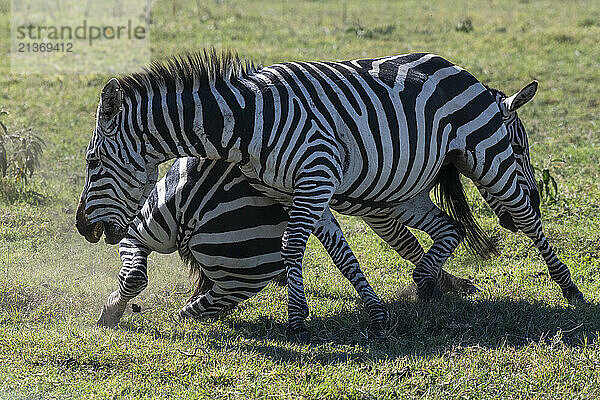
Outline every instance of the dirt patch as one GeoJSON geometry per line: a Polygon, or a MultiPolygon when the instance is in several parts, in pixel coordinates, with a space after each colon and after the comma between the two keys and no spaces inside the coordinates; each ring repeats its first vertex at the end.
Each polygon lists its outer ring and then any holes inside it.
{"type": "Polygon", "coordinates": [[[3,316],[2,321],[6,321],[13,322],[17,321],[24,322],[32,322],[55,321],[62,318],[65,308],[62,299],[66,298],[66,294],[61,290],[44,286],[37,288],[20,285],[13,285],[5,283],[0,288],[0,313],[3,316]]]}
{"type": "Polygon", "coordinates": [[[7,286],[0,288],[0,310],[7,312],[13,312],[28,313],[39,306],[41,304],[41,300],[33,288],[28,288],[20,286],[7,286]]]}

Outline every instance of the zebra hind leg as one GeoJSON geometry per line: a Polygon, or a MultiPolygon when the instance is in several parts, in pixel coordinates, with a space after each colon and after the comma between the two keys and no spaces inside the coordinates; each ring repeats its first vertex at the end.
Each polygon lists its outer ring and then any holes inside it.
{"type": "Polygon", "coordinates": [[[282,287],[286,285],[287,283],[287,274],[285,270],[283,270],[271,281],[276,285],[282,287]]]}
{"type": "Polygon", "coordinates": [[[200,320],[215,316],[233,308],[242,301],[247,299],[253,296],[266,286],[268,281],[257,286],[233,288],[228,288],[221,286],[217,283],[213,283],[212,287],[207,291],[190,300],[179,312],[179,317],[182,319],[190,318],[200,320]]]}
{"type": "Polygon", "coordinates": [[[352,284],[364,303],[369,313],[370,319],[369,334],[369,338],[376,341],[385,340],[387,337],[387,328],[389,321],[389,313],[379,297],[372,288],[362,271],[358,262],[346,240],[340,227],[337,221],[329,209],[326,208],[321,219],[317,224],[313,233],[321,242],[336,266],[347,280],[352,284]]]}
{"type": "Polygon", "coordinates": [[[427,192],[399,205],[394,211],[393,216],[403,224],[426,232],[433,240],[432,246],[418,262],[413,272],[413,279],[417,287],[417,292],[420,299],[427,301],[441,298],[442,293],[437,285],[439,274],[443,264],[466,235],[465,229],[461,223],[453,220],[445,213],[434,205],[427,192]]]}

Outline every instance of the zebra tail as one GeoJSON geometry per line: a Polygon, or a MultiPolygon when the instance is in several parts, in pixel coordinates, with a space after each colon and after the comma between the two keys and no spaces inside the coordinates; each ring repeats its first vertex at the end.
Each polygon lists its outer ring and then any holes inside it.
{"type": "Polygon", "coordinates": [[[183,262],[189,269],[189,276],[191,281],[194,282],[194,290],[188,302],[190,302],[199,296],[204,294],[212,288],[213,282],[205,274],[201,264],[195,259],[189,249],[185,249],[179,248],[179,254],[183,262]]]}
{"type": "Polygon", "coordinates": [[[468,249],[474,254],[484,258],[488,258],[492,255],[499,255],[496,244],[481,227],[473,216],[460,178],[460,174],[456,167],[452,164],[442,167],[434,193],[438,205],[455,220],[463,224],[466,231],[466,244],[468,249]]]}

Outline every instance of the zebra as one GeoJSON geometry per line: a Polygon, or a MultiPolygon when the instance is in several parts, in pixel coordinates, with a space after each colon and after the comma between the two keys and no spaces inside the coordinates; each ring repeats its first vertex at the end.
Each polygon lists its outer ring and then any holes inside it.
{"type": "MultiPolygon", "coordinates": [[[[263,195],[251,186],[235,165],[218,160],[208,160],[191,157],[176,160],[165,176],[141,200],[144,204],[119,243],[119,251],[123,264],[119,277],[119,289],[110,294],[98,321],[99,326],[116,327],[128,302],[144,290],[148,284],[147,271],[147,259],[150,252],[171,253],[178,250],[182,259],[190,266],[191,273],[197,277],[197,287],[189,302],[179,313],[179,317],[201,319],[213,315],[256,294],[284,270],[280,252],[282,236],[288,221],[288,216],[281,204],[263,195]]],[[[342,274],[351,282],[368,309],[370,316],[369,336],[376,339],[384,338],[388,315],[385,307],[366,279],[334,216],[327,210],[317,224],[313,233],[319,239],[342,274]]],[[[443,273],[438,278],[447,284],[447,291],[469,288],[468,282],[443,273]]],[[[85,233],[89,242],[97,242],[103,233],[102,225],[95,224],[93,229],[85,233]]],[[[110,233],[105,237],[108,244],[115,243],[114,235],[110,233]]]]}
{"type": "MultiPolygon", "coordinates": [[[[569,302],[585,301],[565,265],[557,257],[544,235],[536,200],[539,196],[528,157],[526,132],[515,111],[533,98],[538,86],[535,81],[508,98],[488,88],[467,71],[434,54],[421,53],[337,62],[291,62],[260,68],[242,62],[228,52],[218,56],[214,50],[153,64],[142,72],[111,79],[102,90],[95,130],[86,153],[87,165],[103,163],[121,174],[109,187],[88,177],[80,202],[82,226],[103,225],[107,238],[124,230],[129,217],[117,203],[126,192],[132,203],[142,195],[158,164],[174,157],[196,156],[236,163],[253,186],[288,207],[289,221],[284,232],[281,251],[288,278],[288,337],[304,341],[310,336],[302,321],[309,315],[303,287],[301,264],[307,240],[327,206],[343,214],[360,216],[393,247],[391,231],[379,232],[381,226],[393,227],[392,232],[407,226],[426,232],[434,241],[412,272],[420,297],[426,300],[440,296],[435,282],[438,271],[469,230],[434,204],[428,193],[444,176],[457,183],[461,174],[471,179],[486,199],[493,198],[502,207],[493,209],[531,239],[546,262],[551,276],[569,302]],[[115,204],[99,208],[100,199],[112,194],[115,204]]],[[[485,240],[473,241],[482,252],[492,252],[492,246],[485,240]]],[[[89,169],[91,178],[99,171],[98,167],[89,169]]]]}
{"type": "MultiPolygon", "coordinates": [[[[148,285],[147,260],[150,252],[171,253],[177,250],[190,269],[190,274],[196,277],[196,286],[190,300],[179,312],[179,317],[202,319],[213,316],[256,294],[284,271],[280,252],[282,235],[289,217],[281,204],[263,195],[252,187],[236,165],[218,160],[209,160],[192,157],[177,159],[151,192],[140,211],[129,226],[126,235],[118,244],[123,266],[119,274],[119,288],[109,295],[98,320],[98,326],[116,327],[129,301],[140,294],[148,285]]],[[[373,322],[368,331],[371,337],[382,338],[382,321],[378,321],[383,306],[361,271],[357,260],[349,249],[337,223],[327,209],[322,220],[334,222],[318,224],[314,234],[324,244],[336,266],[353,285],[368,307],[373,322]]],[[[441,270],[437,285],[444,291],[468,291],[471,283],[441,270]]]]}

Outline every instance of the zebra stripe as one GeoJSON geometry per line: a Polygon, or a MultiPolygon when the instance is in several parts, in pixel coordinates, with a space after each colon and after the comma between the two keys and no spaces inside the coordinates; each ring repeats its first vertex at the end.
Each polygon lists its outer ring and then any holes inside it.
{"type": "MultiPolygon", "coordinates": [[[[125,309],[127,302],[141,293],[148,286],[147,257],[152,251],[171,253],[177,250],[196,276],[202,277],[194,296],[180,312],[181,317],[203,318],[213,315],[256,294],[284,270],[280,252],[282,236],[289,217],[281,205],[253,189],[235,165],[227,163],[193,158],[183,158],[175,161],[163,179],[158,182],[139,213],[130,225],[126,237],[118,244],[123,266],[119,274],[119,289],[109,296],[98,323],[104,326],[116,326],[125,309]]],[[[349,248],[333,215],[326,213],[325,218],[316,226],[315,235],[323,244],[342,273],[354,286],[365,303],[371,318],[371,330],[382,329],[387,319],[387,312],[361,271],[358,262],[349,248]]]]}
{"type": "MultiPolygon", "coordinates": [[[[570,301],[583,299],[563,263],[556,264],[555,257],[543,234],[534,202],[537,195],[527,152],[519,153],[519,146],[526,144],[525,129],[512,129],[512,123],[504,118],[503,109],[519,124],[516,109],[531,99],[537,86],[529,85],[509,98],[485,86],[465,70],[438,56],[422,53],[371,59],[321,63],[317,62],[282,63],[261,69],[244,69],[235,57],[204,53],[152,66],[144,72],[108,82],[99,106],[100,114],[115,119],[123,134],[106,134],[106,141],[114,140],[120,148],[130,149],[129,136],[141,138],[145,148],[134,157],[146,159],[146,169],[166,159],[187,155],[213,158],[238,163],[242,172],[256,189],[288,206],[290,216],[281,252],[288,274],[289,326],[291,334],[306,333],[301,323],[308,312],[303,290],[301,263],[307,239],[321,215],[330,206],[341,213],[387,219],[425,231],[434,239],[434,244],[419,261],[413,275],[422,297],[429,298],[435,294],[435,279],[443,263],[465,235],[478,231],[473,226],[449,217],[431,202],[428,193],[438,182],[443,170],[455,169],[472,180],[480,190],[498,201],[507,218],[532,239],[544,257],[551,272],[570,301]],[[142,132],[127,123],[127,113],[136,108],[137,91],[141,98],[154,96],[142,118],[142,132]],[[175,133],[187,138],[173,137],[169,128],[177,118],[194,122],[175,133]],[[177,89],[182,93],[181,109],[177,106],[177,89]]],[[[90,209],[88,222],[120,227],[122,219],[133,218],[132,214],[102,219],[98,211],[90,209]]],[[[109,145],[88,147],[87,157],[105,158],[109,145]]],[[[110,125],[104,116],[98,120],[96,132],[101,136],[110,125]]],[[[89,179],[81,200],[83,204],[96,188],[89,179]]],[[[135,182],[117,179],[115,184],[133,190],[135,182]]],[[[145,170],[129,167],[143,177],[145,170]]]]}

